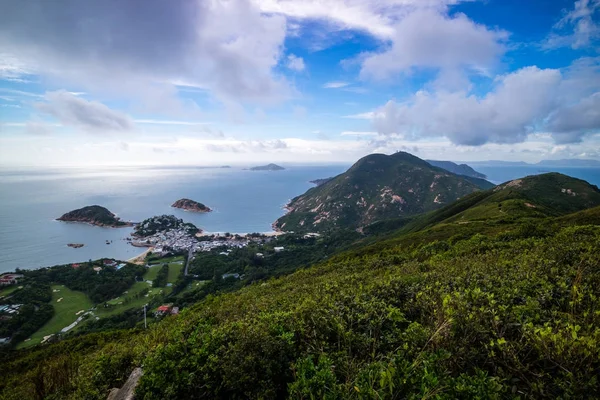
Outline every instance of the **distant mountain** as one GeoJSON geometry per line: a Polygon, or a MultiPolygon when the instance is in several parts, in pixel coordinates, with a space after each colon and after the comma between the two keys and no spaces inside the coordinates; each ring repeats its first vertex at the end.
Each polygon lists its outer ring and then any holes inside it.
{"type": "Polygon", "coordinates": [[[453,162],[449,161],[425,160],[430,164],[437,167],[442,168],[451,172],[458,175],[463,175],[475,178],[486,179],[487,177],[486,175],[476,171],[467,164],[457,164],[453,162]]]}
{"type": "Polygon", "coordinates": [[[510,161],[493,160],[485,161],[472,161],[468,163],[472,166],[523,166],[564,167],[600,167],[600,161],[592,159],[561,159],[559,160],[543,160],[537,163],[529,163],[521,161],[514,162],[510,161]]]}
{"type": "Polygon", "coordinates": [[[310,189],[304,194],[293,199],[287,206],[289,212],[274,223],[274,227],[286,231],[322,231],[341,228],[350,228],[357,229],[379,220],[410,216],[434,210],[481,189],[479,185],[468,180],[473,178],[462,177],[432,165],[425,161],[408,153],[399,152],[393,155],[373,154],[365,157],[358,161],[346,172],[319,186],[310,189]]]}
{"type": "Polygon", "coordinates": [[[468,163],[472,166],[523,166],[527,166],[534,165],[521,161],[517,161],[515,162],[511,161],[493,160],[490,160],[486,161],[471,161],[468,163]]]}
{"type": "Polygon", "coordinates": [[[278,171],[286,169],[278,165],[271,163],[270,164],[262,166],[258,166],[250,168],[249,169],[249,170],[254,171],[278,171]]]}
{"type": "Polygon", "coordinates": [[[109,227],[119,227],[132,226],[132,223],[120,221],[120,218],[106,208],[98,205],[92,205],[77,209],[64,214],[56,220],[68,222],[78,222],[87,223],[98,226],[109,227]]]}

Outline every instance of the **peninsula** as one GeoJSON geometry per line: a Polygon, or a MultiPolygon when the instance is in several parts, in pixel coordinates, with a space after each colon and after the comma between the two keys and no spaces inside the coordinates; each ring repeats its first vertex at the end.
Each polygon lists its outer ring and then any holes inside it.
{"type": "Polygon", "coordinates": [[[71,222],[78,222],[91,224],[96,226],[107,227],[124,227],[133,226],[133,223],[121,221],[120,218],[106,208],[98,205],[92,205],[71,211],[62,215],[61,217],[57,218],[58,221],[71,222]]]}
{"type": "Polygon", "coordinates": [[[212,209],[203,204],[187,198],[182,199],[178,200],[174,203],[173,203],[171,207],[182,209],[188,211],[200,212],[204,213],[213,211],[212,209]]]}
{"type": "Polygon", "coordinates": [[[266,165],[249,168],[250,171],[277,171],[284,170],[286,169],[278,165],[271,163],[267,165],[266,165]]]}

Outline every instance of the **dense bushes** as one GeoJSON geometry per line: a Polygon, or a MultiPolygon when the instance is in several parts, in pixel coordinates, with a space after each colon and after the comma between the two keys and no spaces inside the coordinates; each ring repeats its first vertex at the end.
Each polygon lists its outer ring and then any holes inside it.
{"type": "MultiPolygon", "coordinates": [[[[566,227],[556,232],[526,229],[493,237],[482,235],[462,238],[458,228],[452,240],[434,240],[407,248],[395,246],[379,247],[377,252],[338,256],[326,263],[285,277],[255,284],[233,293],[209,296],[177,317],[167,318],[143,332],[135,332],[90,343],[85,336],[72,341],[69,348],[76,349],[78,375],[52,387],[65,398],[105,398],[109,387],[122,384],[133,367],[143,366],[144,372],[137,395],[143,399],[208,398],[354,398],[358,399],[429,398],[449,399],[496,398],[600,398],[600,255],[600,227],[566,227]]],[[[35,398],[35,380],[51,381],[55,368],[66,352],[61,343],[30,352],[0,367],[0,388],[5,398],[35,398]],[[40,372],[32,372],[32,360],[41,358],[40,372]]]]}

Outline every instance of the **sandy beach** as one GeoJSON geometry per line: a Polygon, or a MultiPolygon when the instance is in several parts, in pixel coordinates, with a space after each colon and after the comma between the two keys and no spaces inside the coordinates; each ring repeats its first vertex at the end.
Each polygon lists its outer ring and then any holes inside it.
{"type": "Polygon", "coordinates": [[[143,265],[145,259],[148,254],[149,253],[154,250],[154,247],[149,247],[149,248],[139,255],[127,260],[127,262],[136,264],[141,265],[143,265]]]}

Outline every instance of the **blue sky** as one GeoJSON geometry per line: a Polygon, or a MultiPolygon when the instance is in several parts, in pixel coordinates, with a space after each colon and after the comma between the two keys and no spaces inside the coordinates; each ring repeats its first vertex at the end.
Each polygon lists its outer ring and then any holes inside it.
{"type": "Polygon", "coordinates": [[[600,0],[468,0],[188,0],[167,3],[161,0],[85,2],[70,0],[24,2],[0,0],[0,141],[0,165],[33,165],[250,164],[260,162],[316,163],[351,162],[371,152],[409,151],[420,157],[461,161],[495,159],[537,161],[541,159],[600,158],[600,0]]]}

